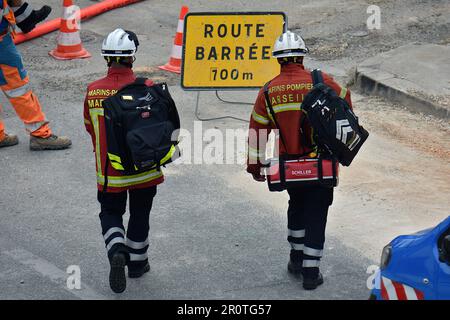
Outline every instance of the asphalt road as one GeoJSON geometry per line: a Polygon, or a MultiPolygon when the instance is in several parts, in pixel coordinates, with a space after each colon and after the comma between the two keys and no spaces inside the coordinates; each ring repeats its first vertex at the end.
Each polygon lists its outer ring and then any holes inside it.
{"type": "MultiPolygon", "coordinates": [[[[85,46],[94,55],[91,59],[65,62],[53,61],[46,53],[54,47],[55,34],[20,45],[34,86],[56,133],[70,136],[75,144],[67,151],[35,153],[29,151],[27,138],[21,124],[8,105],[4,105],[5,124],[9,131],[19,134],[21,145],[0,151],[0,299],[338,299],[366,299],[369,294],[366,284],[368,266],[377,264],[383,245],[399,234],[412,232],[434,225],[448,215],[450,184],[448,180],[448,157],[439,157],[416,145],[403,140],[401,133],[416,124],[417,119],[388,103],[354,94],[355,105],[362,119],[366,118],[371,137],[352,166],[343,170],[340,184],[335,193],[335,201],[330,211],[323,269],[326,283],[314,292],[303,291],[300,283],[286,273],[289,249],[286,239],[287,194],[269,193],[265,185],[254,182],[245,172],[243,164],[225,165],[174,165],[166,170],[166,182],[159,188],[151,216],[150,247],[151,272],[139,280],[130,280],[126,293],[114,295],[108,287],[108,265],[98,218],[99,207],[96,201],[95,169],[91,143],[82,122],[82,105],[86,84],[104,74],[104,63],[98,53],[102,38],[118,25],[137,30],[142,44],[136,67],[148,75],[164,76],[152,72],[154,66],[166,62],[176,27],[180,2],[146,1],[91,20],[83,24],[82,36],[85,46]],[[81,267],[81,290],[67,288],[67,268],[72,265],[81,267]],[[400,127],[398,132],[391,133],[382,125],[388,117],[400,127]],[[381,106],[392,111],[380,112],[381,106]]],[[[181,114],[183,128],[193,131],[196,93],[181,90],[176,77],[170,76],[171,90],[181,114]]],[[[215,116],[227,114],[248,118],[252,107],[223,104],[216,99],[212,92],[201,93],[202,116],[215,116]]],[[[273,9],[271,2],[245,5],[238,1],[217,2],[187,1],[191,8],[200,11],[243,9],[273,9]]],[[[307,63],[328,70],[344,79],[347,69],[333,60],[308,59],[307,63]]],[[[204,128],[247,128],[245,123],[225,120],[203,124],[204,128]]],[[[294,1],[283,1],[279,10],[288,12],[290,24],[300,24],[303,12],[289,12],[294,1]]],[[[224,92],[226,99],[253,102],[256,92],[224,92]]],[[[330,5],[329,1],[306,1],[305,9],[330,5]]],[[[422,124],[424,130],[434,131],[436,120],[429,119],[422,124]]],[[[342,7],[342,1],[336,4],[337,9],[342,7]]]]}

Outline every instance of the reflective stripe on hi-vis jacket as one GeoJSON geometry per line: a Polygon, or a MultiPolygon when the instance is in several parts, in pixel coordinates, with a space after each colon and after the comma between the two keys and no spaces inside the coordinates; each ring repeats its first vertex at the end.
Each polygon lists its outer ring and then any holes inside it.
{"type": "Polygon", "coordinates": [[[253,109],[252,116],[253,120],[263,125],[268,125],[270,121],[269,119],[262,115],[260,115],[254,110],[253,109]]]}

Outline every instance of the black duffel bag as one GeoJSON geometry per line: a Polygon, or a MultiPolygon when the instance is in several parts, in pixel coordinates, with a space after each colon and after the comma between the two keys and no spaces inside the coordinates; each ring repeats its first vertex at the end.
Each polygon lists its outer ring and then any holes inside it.
{"type": "Polygon", "coordinates": [[[354,114],[346,100],[338,96],[336,92],[330,87],[324,83],[321,71],[316,69],[312,71],[314,87],[305,97],[302,103],[302,109],[305,113],[310,124],[314,131],[314,139],[319,148],[327,150],[333,156],[344,166],[349,166],[365,141],[370,134],[363,127],[359,125],[358,117],[354,114]]]}

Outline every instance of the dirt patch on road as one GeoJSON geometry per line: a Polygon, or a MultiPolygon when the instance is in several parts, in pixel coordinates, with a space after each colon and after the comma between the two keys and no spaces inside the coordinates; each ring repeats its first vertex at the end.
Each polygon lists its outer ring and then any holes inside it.
{"type": "Polygon", "coordinates": [[[392,138],[417,150],[423,151],[428,155],[444,160],[450,163],[450,121],[437,118],[421,114],[414,114],[410,112],[403,106],[390,103],[382,98],[369,96],[364,96],[361,100],[355,101],[355,110],[361,120],[361,124],[368,127],[369,132],[372,129],[385,134],[392,138]],[[374,105],[378,107],[373,108],[374,105]]]}

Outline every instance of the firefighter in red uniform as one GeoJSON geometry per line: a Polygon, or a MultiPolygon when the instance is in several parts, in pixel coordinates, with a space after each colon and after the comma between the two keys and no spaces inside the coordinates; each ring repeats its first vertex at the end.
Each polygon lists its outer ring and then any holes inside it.
{"type": "MultiPolygon", "coordinates": [[[[304,115],[301,111],[301,103],[304,97],[313,86],[311,73],[303,65],[303,58],[308,52],[303,39],[297,34],[287,31],[280,36],[274,44],[273,55],[281,65],[281,73],[271,80],[268,88],[269,96],[283,136],[286,141],[286,150],[282,143],[278,146],[280,155],[286,154],[295,155],[309,154],[314,157],[314,146],[311,129],[308,124],[301,130],[301,120],[304,115]]],[[[333,189],[322,187],[303,187],[287,189],[290,198],[288,212],[288,241],[291,247],[288,271],[293,274],[303,276],[303,287],[309,290],[314,289],[324,281],[319,269],[319,265],[323,250],[328,209],[333,200],[333,189]]],[[[265,103],[264,90],[261,89],[255,103],[250,122],[250,131],[254,133],[249,140],[249,150],[247,171],[252,174],[255,181],[265,181],[265,177],[261,170],[265,159],[267,136],[275,127],[265,103]]],[[[351,105],[350,91],[345,88],[341,88],[331,77],[323,73],[324,82],[334,90],[351,105]]]]}
{"type": "MultiPolygon", "coordinates": [[[[134,175],[124,175],[113,168],[109,162],[107,170],[107,189],[103,191],[105,180],[105,166],[107,154],[106,136],[102,101],[115,93],[122,87],[135,81],[136,78],[132,70],[132,63],[139,43],[134,33],[120,29],[115,29],[104,41],[102,47],[102,55],[106,59],[109,69],[106,77],[92,83],[88,87],[84,107],[84,120],[86,128],[92,139],[96,160],[98,191],[98,200],[101,206],[100,220],[111,268],[109,277],[111,289],[118,294],[126,289],[125,264],[128,268],[128,277],[137,279],[150,270],[147,251],[149,246],[148,234],[149,230],[149,216],[153,200],[157,190],[157,185],[163,182],[164,178],[162,172],[158,169],[134,175]],[[129,205],[130,217],[127,230],[123,226],[122,217],[126,210],[127,194],[129,194],[130,201],[129,205]]],[[[151,86],[153,82],[147,79],[147,85],[151,86]]]]}

